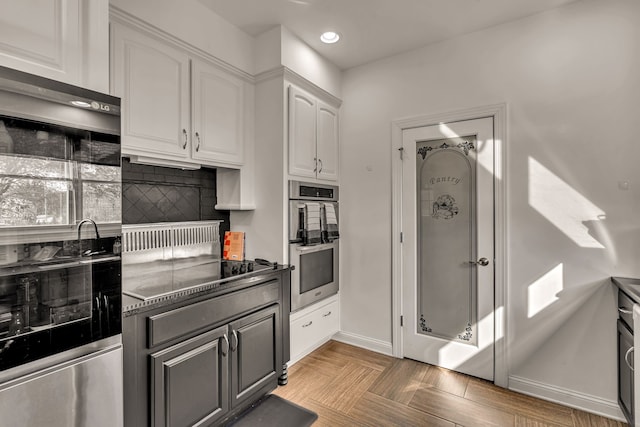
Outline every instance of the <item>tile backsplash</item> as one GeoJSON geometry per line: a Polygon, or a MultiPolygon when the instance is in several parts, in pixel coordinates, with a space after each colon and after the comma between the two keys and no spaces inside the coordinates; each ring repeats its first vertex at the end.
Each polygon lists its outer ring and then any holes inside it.
{"type": "Polygon", "coordinates": [[[123,158],[122,167],[122,224],[131,224],[165,222],[207,220],[224,220],[220,227],[221,236],[229,229],[229,211],[218,211],[214,209],[216,202],[216,171],[212,169],[187,170],[135,164],[130,163],[127,158],[123,158]]]}

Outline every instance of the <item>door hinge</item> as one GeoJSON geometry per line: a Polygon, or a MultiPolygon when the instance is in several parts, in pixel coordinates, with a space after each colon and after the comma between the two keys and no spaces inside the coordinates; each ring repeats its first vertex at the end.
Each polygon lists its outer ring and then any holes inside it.
{"type": "Polygon", "coordinates": [[[404,147],[402,147],[398,148],[398,150],[400,155],[400,159],[403,160],[404,147]]]}
{"type": "Polygon", "coordinates": [[[404,325],[404,318],[401,314],[400,319],[400,326],[403,327],[404,325]]]}
{"type": "Polygon", "coordinates": [[[403,232],[400,232],[400,243],[403,243],[404,239],[403,234],[403,232]]]}

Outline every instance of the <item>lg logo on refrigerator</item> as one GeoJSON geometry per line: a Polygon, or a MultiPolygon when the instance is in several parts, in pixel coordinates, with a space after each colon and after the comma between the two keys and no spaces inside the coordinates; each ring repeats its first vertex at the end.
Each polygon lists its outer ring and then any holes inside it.
{"type": "Polygon", "coordinates": [[[91,103],[91,107],[96,110],[99,110],[107,112],[111,110],[110,109],[109,105],[98,103],[100,102],[92,101],[91,103]]]}

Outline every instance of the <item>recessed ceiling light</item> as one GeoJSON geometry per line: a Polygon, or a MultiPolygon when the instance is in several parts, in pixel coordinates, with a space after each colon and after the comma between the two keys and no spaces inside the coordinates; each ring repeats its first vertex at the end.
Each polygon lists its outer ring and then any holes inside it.
{"type": "Polygon", "coordinates": [[[322,34],[320,38],[322,42],[329,44],[331,44],[335,43],[340,39],[340,35],[336,32],[332,31],[327,31],[322,34]]]}

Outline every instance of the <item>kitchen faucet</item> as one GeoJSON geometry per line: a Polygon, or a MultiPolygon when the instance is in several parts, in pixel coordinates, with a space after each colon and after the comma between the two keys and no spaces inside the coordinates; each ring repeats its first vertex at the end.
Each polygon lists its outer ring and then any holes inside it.
{"type": "MultiPolygon", "coordinates": [[[[78,240],[78,247],[81,252],[81,231],[82,225],[86,223],[92,223],[95,231],[96,239],[100,239],[100,235],[99,234],[97,225],[94,220],[87,218],[80,221],[77,226],[78,240]]],[[[94,254],[94,252],[90,249],[81,254],[84,256],[88,256],[94,254]]]]}
{"type": "Polygon", "coordinates": [[[81,228],[83,224],[88,222],[92,224],[93,224],[94,230],[95,228],[96,239],[100,239],[100,238],[97,225],[94,220],[87,218],[79,222],[77,226],[78,237],[78,241],[82,240],[81,239],[81,228]]]}

